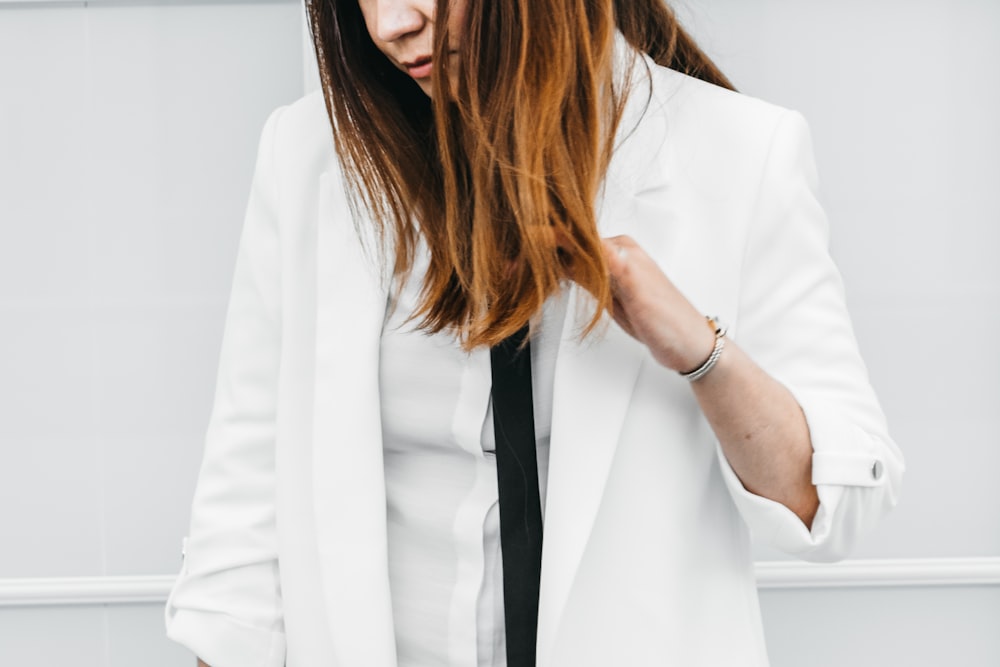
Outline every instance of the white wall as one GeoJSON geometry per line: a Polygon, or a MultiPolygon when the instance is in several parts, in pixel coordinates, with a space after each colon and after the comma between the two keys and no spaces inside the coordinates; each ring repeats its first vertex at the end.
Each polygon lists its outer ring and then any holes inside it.
{"type": "MultiPolygon", "coordinates": [[[[191,656],[162,639],[161,599],[176,569],[210,404],[224,309],[258,135],[267,111],[302,94],[303,80],[301,15],[296,0],[60,2],[0,2],[0,406],[0,665],[190,665],[191,656]]],[[[842,268],[862,350],[908,465],[901,507],[854,554],[872,561],[812,569],[760,547],[762,602],[774,667],[960,664],[971,667],[1000,665],[1000,497],[992,478],[1000,463],[1000,349],[994,344],[1000,329],[1000,123],[1000,3],[986,1],[687,0],[680,9],[695,34],[744,92],[802,111],[811,123],[836,256],[842,268]]]]}
{"type": "Polygon", "coordinates": [[[132,606],[12,607],[2,601],[31,578],[175,574],[213,389],[224,311],[260,128],[269,110],[302,94],[301,11],[294,0],[231,2],[146,2],[0,3],[0,443],[0,580],[0,664],[34,666],[191,665],[190,656],[163,639],[162,603],[132,606]]]}

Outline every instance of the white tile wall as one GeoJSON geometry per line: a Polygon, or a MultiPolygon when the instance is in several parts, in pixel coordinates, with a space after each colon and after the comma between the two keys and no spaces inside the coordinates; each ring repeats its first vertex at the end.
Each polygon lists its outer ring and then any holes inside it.
{"type": "Polygon", "coordinates": [[[200,462],[200,446],[192,446],[192,437],[146,437],[142,439],[112,437],[104,439],[104,457],[115,464],[105,466],[106,475],[103,480],[105,521],[106,571],[118,575],[146,575],[150,573],[174,574],[180,569],[180,537],[187,533],[190,501],[193,495],[195,478],[200,462]]]}
{"type": "Polygon", "coordinates": [[[106,619],[103,609],[90,607],[68,607],[64,608],[52,608],[0,609],[0,664],[21,667],[108,667],[108,639],[106,619]]]}
{"type": "Polygon", "coordinates": [[[0,609],[0,662],[6,666],[28,667],[194,667],[196,659],[189,651],[167,639],[163,632],[163,605],[139,604],[114,607],[85,606],[0,609]]]}
{"type": "MultiPolygon", "coordinates": [[[[104,572],[105,546],[102,537],[102,493],[97,439],[85,436],[59,437],[35,436],[13,440],[4,439],[3,463],[0,467],[0,569],[2,577],[59,577],[91,575],[104,572]]],[[[0,628],[0,635],[7,631],[0,628]]]]}
{"type": "Polygon", "coordinates": [[[935,589],[917,587],[910,589],[852,589],[813,591],[768,591],[760,597],[771,667],[886,667],[890,666],[935,667],[942,665],[960,665],[964,667],[995,667],[1000,657],[1000,633],[995,631],[1000,617],[1000,587],[935,589]]]}
{"type": "Polygon", "coordinates": [[[109,661],[101,667],[196,667],[196,658],[189,651],[165,637],[163,619],[163,609],[161,605],[126,605],[107,609],[108,635],[110,639],[108,646],[109,661]]]}
{"type": "Polygon", "coordinates": [[[24,300],[32,304],[39,296],[74,303],[86,295],[87,256],[79,251],[87,247],[88,231],[79,219],[86,203],[86,193],[78,184],[86,163],[86,119],[81,112],[81,102],[87,98],[86,63],[79,55],[86,50],[85,34],[81,29],[84,14],[82,9],[68,8],[57,11],[4,9],[0,6],[0,173],[0,297],[6,303],[24,300]]]}
{"type": "Polygon", "coordinates": [[[303,77],[301,11],[295,0],[251,1],[30,6],[0,3],[0,349],[0,578],[175,573],[211,402],[223,317],[260,129],[269,111],[302,95],[303,77]]]}

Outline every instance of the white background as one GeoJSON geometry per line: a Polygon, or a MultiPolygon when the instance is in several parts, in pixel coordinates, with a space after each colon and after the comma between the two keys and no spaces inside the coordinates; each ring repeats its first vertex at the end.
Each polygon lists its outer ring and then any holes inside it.
{"type": "MultiPolygon", "coordinates": [[[[193,657],[163,639],[162,590],[176,570],[212,395],[224,310],[260,127],[270,109],[299,97],[312,74],[304,66],[301,9],[295,0],[57,2],[0,2],[0,665],[89,667],[192,665],[193,657]]],[[[1000,262],[1000,4],[991,0],[879,0],[686,0],[679,13],[741,91],[804,112],[812,128],[835,255],[841,267],[862,351],[908,466],[901,505],[853,555],[863,563],[808,571],[777,563],[783,556],[759,548],[763,607],[773,666],[1000,665],[1000,498],[995,481],[1000,455],[1000,262]]]]}

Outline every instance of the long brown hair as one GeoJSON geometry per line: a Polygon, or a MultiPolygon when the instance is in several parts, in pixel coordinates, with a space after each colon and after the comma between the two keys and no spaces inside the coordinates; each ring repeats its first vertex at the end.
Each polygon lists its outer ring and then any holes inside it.
{"type": "Polygon", "coordinates": [[[584,333],[591,331],[611,302],[610,285],[593,206],[610,159],[626,91],[616,90],[612,62],[616,27],[634,48],[651,56],[657,63],[730,89],[732,85],[682,28],[663,0],[469,0],[458,45],[456,90],[451,90],[447,53],[449,0],[438,0],[436,14],[434,95],[429,99],[409,76],[397,69],[372,43],[356,0],[306,0],[325,98],[356,219],[371,219],[384,245],[394,249],[393,276],[400,281],[409,274],[421,234],[431,257],[415,317],[427,332],[454,329],[465,348],[496,344],[521,327],[566,280],[573,280],[593,296],[596,309],[584,333]]]}

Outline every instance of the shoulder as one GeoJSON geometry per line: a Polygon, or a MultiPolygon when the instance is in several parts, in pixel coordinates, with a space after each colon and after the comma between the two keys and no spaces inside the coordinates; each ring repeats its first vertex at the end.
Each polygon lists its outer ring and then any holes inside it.
{"type": "Polygon", "coordinates": [[[650,73],[654,97],[675,125],[702,140],[717,137],[720,141],[735,142],[758,139],[771,133],[785,116],[793,112],[788,109],[741,92],[733,91],[652,63],[650,73]]]}
{"type": "Polygon", "coordinates": [[[657,111],[665,121],[667,152],[676,163],[680,162],[695,177],[717,183],[759,178],[778,136],[788,126],[808,135],[808,128],[802,116],[797,112],[745,94],[726,89],[651,63],[650,74],[652,97],[650,111],[657,111]]]}
{"type": "Polygon", "coordinates": [[[650,67],[650,74],[660,93],[672,97],[674,102],[684,102],[686,106],[692,106],[701,112],[707,112],[715,116],[732,118],[736,117],[763,118],[784,112],[785,108],[741,92],[728,89],[654,63],[647,58],[646,62],[650,67]]]}
{"type": "Polygon", "coordinates": [[[265,136],[270,135],[274,159],[280,171],[284,176],[298,180],[311,174],[317,175],[328,169],[336,163],[332,131],[322,91],[318,90],[304,96],[293,103],[280,107],[273,112],[266,123],[264,131],[265,136]]]}

